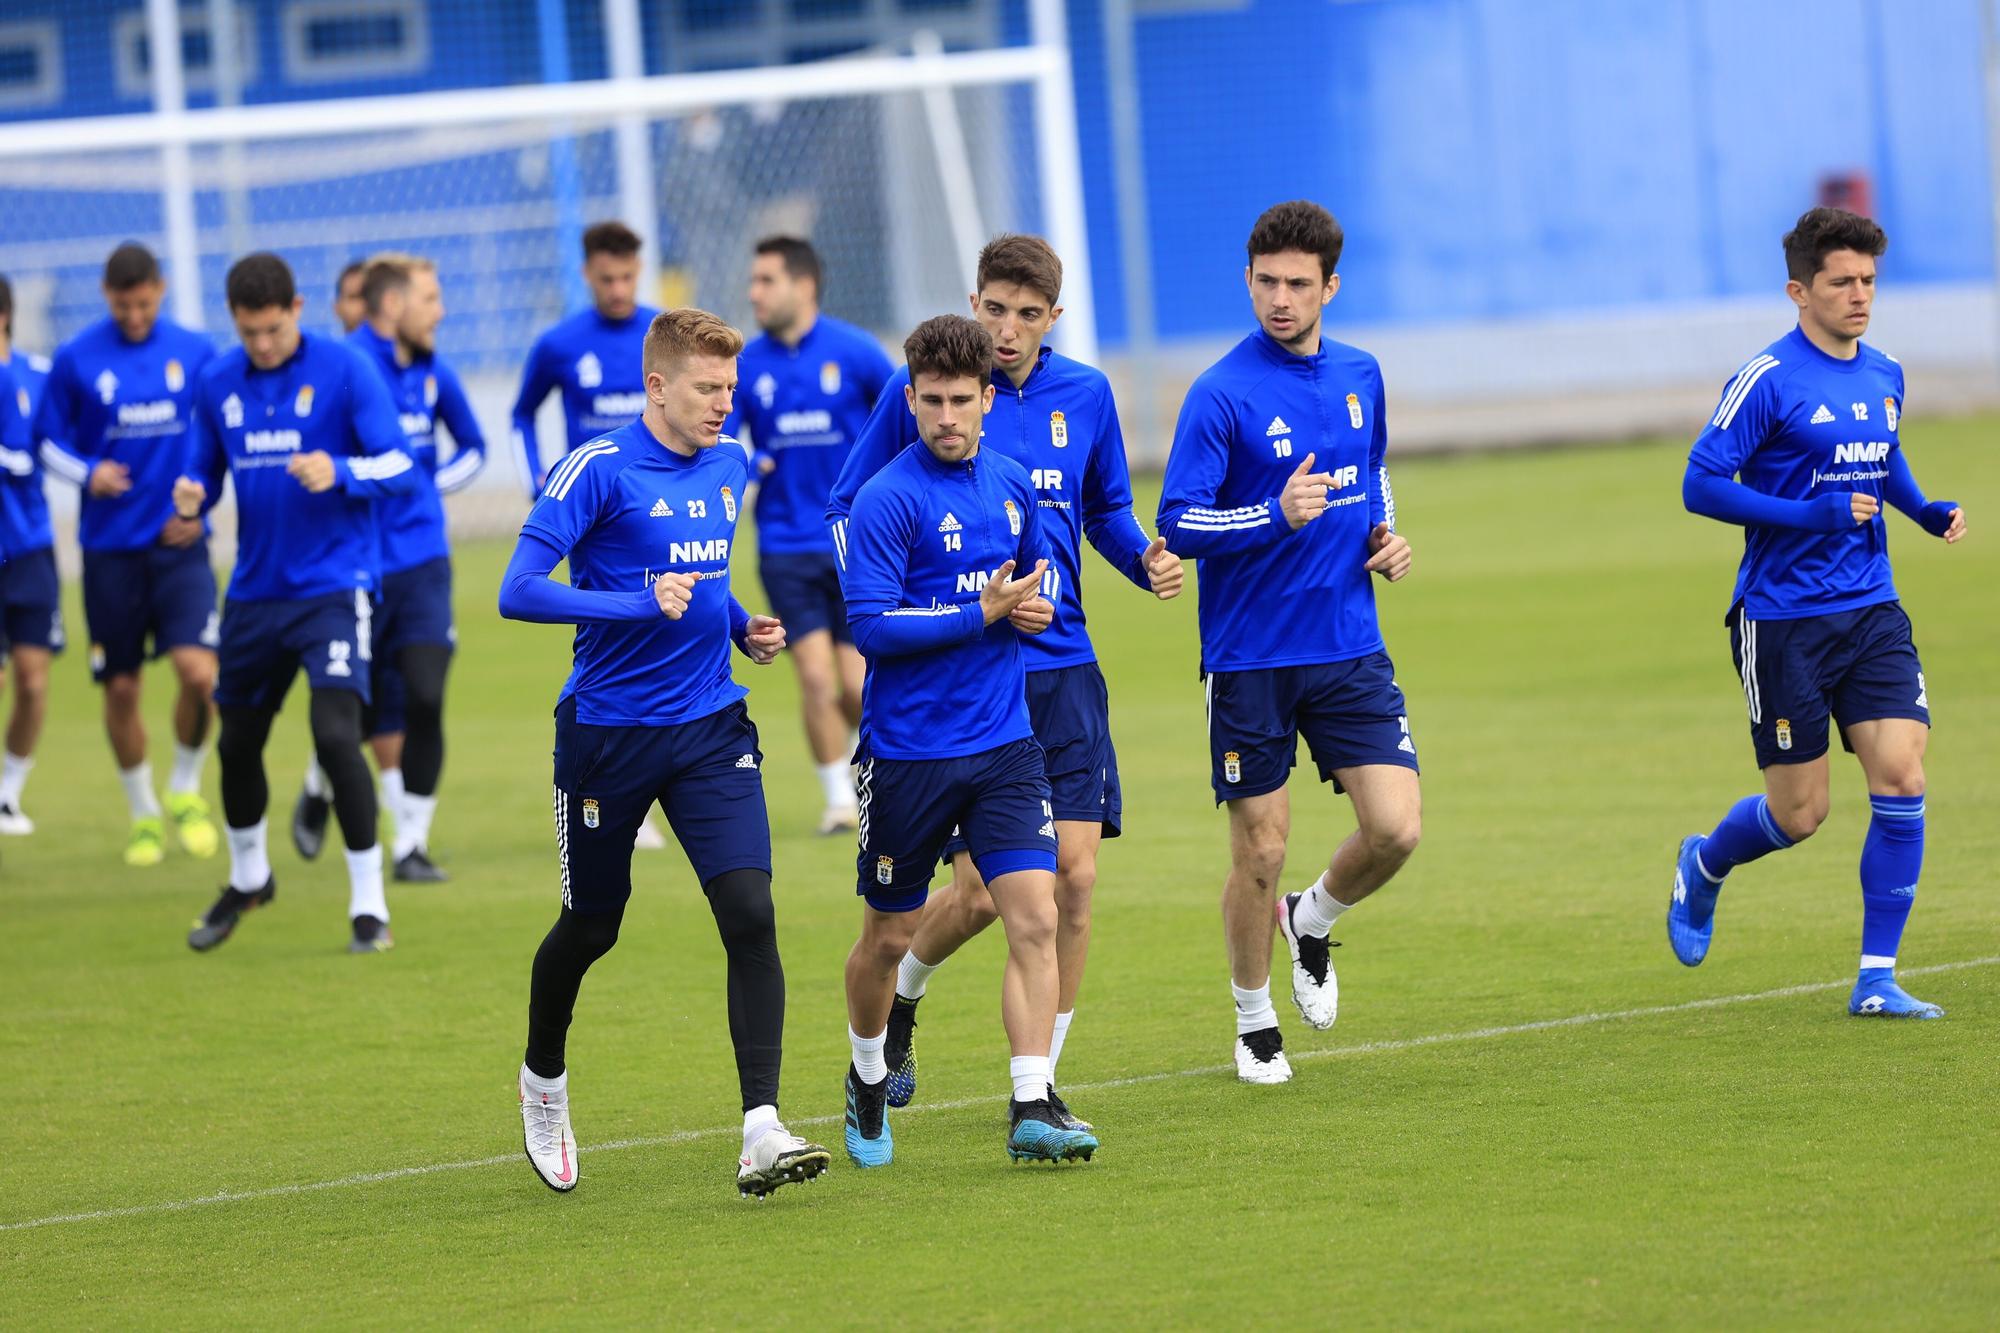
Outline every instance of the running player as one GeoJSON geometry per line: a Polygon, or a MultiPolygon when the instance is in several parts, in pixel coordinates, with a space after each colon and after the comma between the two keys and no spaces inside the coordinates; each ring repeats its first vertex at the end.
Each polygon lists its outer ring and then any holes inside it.
{"type": "Polygon", "coordinates": [[[747,457],[733,444],[717,449],[736,383],[741,335],[708,312],[681,308],[656,317],[643,340],[645,407],[641,419],[583,445],[556,466],[524,526],[502,586],[500,614],[515,619],[577,626],[574,667],[557,703],[554,778],[556,837],[561,867],[561,911],[533,959],[526,1055],[518,1077],[526,1154],[542,1181],[557,1192],[575,1188],[579,1167],[567,1096],[566,1037],[583,974],[615,944],[631,887],[633,837],[651,804],[660,803],[708,898],[728,957],[727,1004],[745,1117],[736,1183],[743,1194],[762,1196],[790,1181],[811,1180],[828,1166],[829,1152],[786,1131],[777,1113],[785,998],[771,891],[771,853],[757,733],[730,672],[731,643],[758,665],[768,664],[784,646],[785,628],[773,617],[748,615],[729,592],[729,555],[748,478],[747,457]],[[548,577],[567,559],[570,584],[548,577]]]}
{"type": "Polygon", "coordinates": [[[842,582],[855,642],[869,663],[859,749],[861,802],[857,892],[864,898],[862,930],[846,964],[846,987],[852,1059],[846,1078],[845,1148],[857,1166],[887,1166],[894,1154],[886,1110],[891,1072],[883,1052],[901,963],[909,949],[930,880],[947,842],[959,831],[1006,928],[1009,943],[1001,1011],[1012,1055],[1008,1150],[1016,1160],[1088,1160],[1099,1142],[1052,1106],[1050,1052],[1060,985],[1056,946],[1057,830],[1043,758],[1030,724],[1020,635],[1044,633],[1057,611],[1039,591],[1050,565],[1037,494],[1026,469],[1005,455],[980,449],[982,419],[994,400],[992,337],[975,321],[947,314],[922,322],[904,343],[910,380],[904,396],[922,437],[861,486],[846,524],[842,582]]]}
{"type": "Polygon", "coordinates": [[[103,291],[111,313],[57,350],[33,427],[48,472],[82,489],[78,534],[83,555],[83,595],[93,678],[103,686],[105,724],[133,821],[123,857],[130,866],[157,866],[165,856],[161,803],[154,793],[142,709],[141,670],[148,655],[169,657],[180,688],[173,716],[177,745],[164,808],[183,847],[197,857],[213,856],[220,841],[199,787],[213,707],[218,631],[215,576],[209,563],[206,523],[175,515],[172,488],[184,461],[195,381],[214,352],[208,338],[160,316],[166,285],[154,255],[131,241],[114,249],[103,270],[103,291]]]}
{"type": "MultiPolygon", "coordinates": [[[[1109,726],[1107,689],[1084,621],[1081,551],[1086,538],[1116,571],[1165,601],[1180,593],[1182,561],[1148,538],[1135,519],[1122,434],[1109,383],[1101,372],[1052,351],[1044,341],[1060,316],[1062,261],[1040,237],[1004,234],[987,245],[978,257],[972,312],[995,342],[994,403],[982,433],[982,448],[1010,457],[1030,471],[1053,561],[1047,591],[1058,609],[1051,629],[1022,642],[1031,725],[1045,752],[1060,847],[1057,883],[1060,994],[1050,1055],[1053,1072],[1071,1027],[1090,940],[1092,899],[1100,840],[1119,836],[1123,802],[1109,726]]],[[[915,1012],[936,967],[995,919],[995,907],[961,838],[946,846],[954,880],[924,908],[910,954],[901,962],[885,1057],[891,1070],[890,1105],[907,1105],[916,1089],[915,1012]]],[[[858,487],[919,436],[904,398],[907,370],[897,372],[827,502],[836,533],[858,487]]],[[[1062,1098],[1051,1090],[1051,1107],[1073,1124],[1062,1098]]]]}
{"type": "Polygon", "coordinates": [[[532,346],[512,414],[514,433],[530,500],[539,494],[548,472],[534,421],[538,410],[550,391],[560,389],[566,428],[562,455],[602,433],[624,426],[639,416],[646,400],[641,355],[645,335],[657,311],[638,302],[641,238],[622,222],[604,220],[586,229],[582,234],[583,274],[592,296],[592,307],[575,313],[543,332],[532,346]]]}
{"type": "Polygon", "coordinates": [[[5,733],[5,753],[0,762],[0,835],[28,835],[35,827],[22,808],[23,792],[46,715],[51,661],[65,646],[60,604],[60,590],[42,470],[30,430],[50,365],[46,358],[17,352],[13,345],[13,295],[10,282],[0,275],[0,530],[4,530],[14,558],[0,573],[0,657],[5,663],[4,683],[15,694],[5,733]]]}
{"type": "Polygon", "coordinates": [[[1927,684],[1890,572],[1883,501],[1949,544],[1966,535],[1965,511],[1951,500],[1928,501],[1913,476],[1898,433],[1905,402],[1904,373],[1894,359],[1860,341],[1870,320],[1878,259],[1888,240],[1873,220],[1824,206],[1804,213],[1782,242],[1798,325],[1739,370],[1691,452],[1682,495],[1689,511],[1744,527],[1746,543],[1726,621],[1765,792],[1740,799],[1710,834],[1688,836],[1681,844],[1667,917],[1669,941],[1680,963],[1697,966],[1709,952],[1718,893],[1732,869],[1813,835],[1829,814],[1829,717],[1864,770],[1872,814],[1859,861],[1863,912],[1858,978],[1848,1004],[1853,1016],[1939,1018],[1944,1010],[1905,993],[1893,976],[1901,939],[1916,893],[1925,845],[1923,760],[1930,724],[1927,684]]]}
{"type": "Polygon", "coordinates": [[[820,834],[857,827],[857,801],[850,770],[851,732],[859,723],[864,663],[851,642],[832,543],[821,514],[849,451],[894,369],[878,344],[863,330],[821,313],[822,273],[820,258],[808,241],[775,235],[755,244],[749,299],[763,333],[744,348],[739,365],[744,388],[725,433],[750,439],[760,479],[755,507],[759,572],[771,609],[787,624],[788,652],[798,677],[805,728],[825,798],[820,834]]]}
{"type": "MultiPolygon", "coordinates": [[[[392,817],[391,865],[398,882],[442,882],[449,877],[430,859],[428,841],[444,754],[443,703],[445,680],[456,642],[452,611],[452,569],[441,497],[468,485],[485,464],[485,441],[455,371],[435,353],[435,333],[445,311],[436,265],[415,255],[387,254],[369,260],[363,276],[364,322],[348,339],[381,371],[399,414],[407,450],[418,463],[418,487],[409,495],[387,498],[375,505],[382,546],[382,583],[375,614],[371,744],[381,773],[382,801],[392,817]],[[441,423],[450,436],[454,453],[441,466],[437,430],[441,423]]],[[[294,810],[293,837],[301,856],[316,857],[322,842],[332,795],[323,774],[312,764],[294,810]]]]}
{"type": "Polygon", "coordinates": [[[374,789],[359,748],[370,685],[372,593],[379,581],[379,547],[373,502],[412,492],[419,482],[383,378],[358,351],[337,338],[300,331],[303,300],[283,259],[258,252],[237,261],[226,278],[226,296],[242,346],[217,357],[199,379],[187,472],[172,488],[176,512],[192,521],[220,496],[225,473],[234,480],[240,539],[221,624],[218,751],[230,850],[230,881],[187,938],[201,952],[227,940],[244,912],[269,903],[275,894],[265,817],[269,794],[262,755],[272,722],[302,665],[310,682],[310,726],[319,764],[328,776],[347,849],[352,953],[391,948],[374,789]]]}
{"type": "Polygon", "coordinates": [[[1375,357],[1323,336],[1322,311],[1338,292],[1342,232],[1330,212],[1312,202],[1276,204],[1257,219],[1248,241],[1247,286],[1259,327],[1193,383],[1182,408],[1164,479],[1158,527],[1171,549],[1198,560],[1201,669],[1207,683],[1213,791],[1229,812],[1231,868],[1221,897],[1237,1024],[1236,1068],[1247,1083],[1283,1083],[1292,1076],[1268,990],[1276,887],[1286,860],[1290,813],[1287,785],[1302,733],[1322,779],[1350,797],[1358,824],[1310,887],[1275,901],[1275,918],[1292,952],[1293,999],[1309,1026],[1330,1027],[1338,1009],[1328,932],[1342,913],[1388,881],[1414,851],[1420,833],[1420,788],[1407,711],[1377,621],[1371,572],[1397,582],[1411,567],[1410,545],[1397,533],[1387,471],[1383,381],[1375,357]]]}

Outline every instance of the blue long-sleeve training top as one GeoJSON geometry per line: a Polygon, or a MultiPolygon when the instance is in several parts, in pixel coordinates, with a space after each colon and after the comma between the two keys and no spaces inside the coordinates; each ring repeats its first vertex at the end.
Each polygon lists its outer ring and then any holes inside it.
{"type": "Polygon", "coordinates": [[[620,726],[673,726],[711,715],[748,693],[731,676],[729,646],[742,644],[748,616],[730,593],[729,562],[749,470],[745,454],[730,438],[687,458],[662,445],[642,419],[583,445],[556,465],[523,527],[520,547],[503,583],[500,611],[510,618],[576,625],[573,669],[557,700],[575,697],[578,722],[620,726]],[[679,619],[667,619],[652,592],[656,578],[671,571],[696,575],[689,605],[679,619]],[[550,580],[551,555],[569,560],[569,589],[550,580]]]}
{"type": "Polygon", "coordinates": [[[207,336],[160,318],[143,341],[132,343],[109,317],[94,323],[56,351],[34,420],[33,433],[47,472],[80,488],[79,543],[86,550],[133,550],[154,546],[172,512],[172,487],[185,459],[191,407],[197,377],[216,352],[207,336]],[[118,496],[92,496],[88,483],[92,469],[107,458],[129,468],[130,489],[118,496]]]}
{"type": "Polygon", "coordinates": [[[1005,619],[986,625],[979,596],[990,574],[1008,560],[1017,561],[1013,577],[1022,577],[1049,554],[1031,479],[1018,462],[984,448],[966,462],[943,463],[921,443],[906,448],[861,487],[847,522],[842,586],[855,645],[867,660],[861,727],[862,746],[870,755],[894,759],[935,759],[979,753],[1032,735],[1025,695],[1024,636],[1005,619]]]}
{"type": "Polygon", "coordinates": [[[1796,328],[1745,364],[1725,386],[1716,411],[1694,443],[1683,483],[1683,503],[1692,512],[1745,526],[1745,547],[1732,596],[1754,620],[1796,619],[1856,609],[1896,599],[1888,555],[1886,512],[1856,525],[1850,496],[1862,492],[1893,505],[1935,535],[1946,531],[1951,501],[1926,502],[1903,454],[1898,432],[1905,392],[1902,368],[1893,358],[1862,342],[1851,360],[1833,358],[1796,328]]]}
{"type": "Polygon", "coordinates": [[[1230,671],[1346,661],[1383,649],[1368,561],[1370,533],[1379,522],[1396,523],[1386,465],[1385,397],[1379,364],[1371,354],[1324,337],[1313,356],[1293,354],[1260,329],[1244,339],[1193,383],[1182,406],[1165,475],[1157,525],[1171,551],[1197,561],[1202,671],[1230,671]],[[1326,512],[1295,531],[1279,504],[1288,480],[1310,454],[1313,472],[1332,475],[1326,512]]]}
{"type": "Polygon", "coordinates": [[[521,387],[512,411],[513,430],[525,487],[532,500],[554,462],[544,459],[535,424],[536,412],[551,390],[560,389],[566,433],[557,456],[565,455],[583,443],[634,421],[644,411],[645,395],[642,355],[645,335],[658,310],[640,305],[631,317],[609,320],[593,307],[574,313],[543,332],[534,342],[525,365],[521,387]]]}
{"type": "Polygon", "coordinates": [[[396,343],[363,324],[348,339],[381,373],[398,415],[406,449],[417,464],[417,486],[408,494],[385,498],[376,504],[376,518],[381,533],[383,574],[398,573],[449,554],[445,515],[440,496],[464,487],[477,475],[485,463],[485,441],[455,370],[433,353],[414,357],[408,365],[398,364],[396,343]],[[442,424],[455,446],[450,462],[440,466],[437,427],[442,424]]]}
{"type": "Polygon", "coordinates": [[[722,430],[751,444],[759,478],[755,512],[760,556],[833,550],[823,516],[828,495],[894,369],[881,347],[864,330],[821,314],[795,347],[766,334],[748,342],[738,360],[739,383],[732,415],[722,430]]]}
{"type": "Polygon", "coordinates": [[[0,537],[9,549],[23,554],[53,545],[53,536],[40,461],[30,432],[34,400],[29,385],[31,372],[24,357],[14,356],[12,363],[0,362],[0,537]]]}
{"type": "Polygon", "coordinates": [[[411,493],[420,483],[385,383],[361,352],[339,339],[304,332],[295,353],[278,367],[259,371],[240,347],[221,354],[206,367],[198,382],[185,473],[206,487],[205,508],[219,501],[225,474],[234,481],[238,516],[238,554],[227,591],[237,601],[294,601],[380,585],[380,544],[373,502],[411,493]],[[313,494],[287,471],[294,456],[323,451],[333,459],[335,485],[313,494]]]}
{"type": "MultiPolygon", "coordinates": [[[[1051,566],[1042,591],[1056,607],[1056,622],[1041,635],[1023,640],[1026,669],[1032,673],[1096,661],[1082,602],[1082,548],[1086,538],[1115,570],[1142,589],[1151,589],[1142,559],[1150,541],[1135,516],[1125,446],[1109,383],[1102,372],[1044,347],[1027,379],[1018,388],[997,368],[993,373],[996,400],[983,425],[981,449],[1006,455],[1026,468],[1037,493],[1042,528],[1049,543],[1051,566]]],[[[826,502],[825,518],[839,547],[845,538],[844,525],[857,490],[892,458],[920,438],[904,391],[910,382],[907,368],[899,368],[885,387],[826,502]]]]}

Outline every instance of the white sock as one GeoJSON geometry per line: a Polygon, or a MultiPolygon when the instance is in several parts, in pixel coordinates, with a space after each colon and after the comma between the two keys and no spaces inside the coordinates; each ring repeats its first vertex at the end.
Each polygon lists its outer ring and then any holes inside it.
{"type": "Polygon", "coordinates": [[[547,1096],[554,1100],[566,1100],[567,1070],[552,1079],[546,1079],[536,1074],[523,1063],[520,1075],[523,1086],[531,1093],[547,1096]]]}
{"type": "Polygon", "coordinates": [[[241,892],[254,892],[261,889],[271,878],[267,841],[268,821],[262,820],[247,828],[227,828],[230,857],[229,886],[241,892]]]}
{"type": "Polygon", "coordinates": [[[1047,1099],[1051,1075],[1051,1059],[1046,1056],[1016,1056],[1009,1059],[1010,1073],[1013,1085],[1013,1099],[1017,1102],[1026,1103],[1047,1099]]]}
{"type": "Polygon", "coordinates": [[[773,1105],[765,1104],[751,1108],[744,1113],[743,1132],[743,1148],[746,1155],[758,1139],[771,1130],[780,1126],[777,1108],[773,1105]]]}
{"type": "Polygon", "coordinates": [[[403,819],[398,822],[394,839],[393,856],[397,861],[415,850],[427,848],[429,832],[437,803],[436,796],[420,796],[405,792],[403,796],[403,819]]]}
{"type": "Polygon", "coordinates": [[[347,850],[346,855],[350,884],[350,919],[366,915],[387,923],[389,915],[385,896],[381,848],[378,844],[359,851],[347,850]]]}
{"type": "Polygon", "coordinates": [[[332,793],[329,780],[315,758],[310,758],[306,767],[303,782],[303,789],[308,796],[323,800],[331,800],[332,793]]]}
{"type": "Polygon", "coordinates": [[[1074,1010],[1056,1013],[1049,1057],[1049,1072],[1052,1080],[1059,1061],[1061,1052],[1074,1015],[1074,1010]]]}
{"type": "Polygon", "coordinates": [[[1320,937],[1328,935],[1335,922],[1352,905],[1339,902],[1328,890],[1326,884],[1327,876],[1324,871],[1322,876],[1301,895],[1292,918],[1293,929],[1299,934],[1320,937]]]}
{"type": "Polygon", "coordinates": [[[161,813],[161,808],[153,789],[152,774],[149,762],[143,760],[132,768],[121,770],[120,775],[127,799],[131,817],[135,820],[146,817],[158,817],[161,813]]]}
{"type": "Polygon", "coordinates": [[[1861,970],[1879,969],[1888,969],[1892,971],[1896,965],[1896,956],[1863,955],[1860,958],[1859,966],[1861,970]]]}
{"type": "Polygon", "coordinates": [[[1232,981],[1231,988],[1235,1003],[1238,1036],[1277,1026],[1277,1016],[1272,1005],[1268,982],[1253,990],[1235,986],[1232,981]]]}
{"type": "Polygon", "coordinates": [[[930,976],[940,965],[924,964],[912,950],[907,952],[899,967],[896,993],[906,999],[917,1000],[924,996],[930,976]]]}
{"type": "Polygon", "coordinates": [[[189,747],[176,742],[174,762],[169,781],[168,791],[173,794],[199,794],[202,768],[207,754],[206,746],[189,747]]]}
{"type": "Polygon", "coordinates": [[[35,762],[31,756],[20,756],[8,751],[0,763],[0,805],[18,806],[27,777],[35,762]]]}
{"type": "Polygon", "coordinates": [[[825,803],[828,808],[851,809],[857,806],[857,797],[849,765],[843,759],[817,766],[825,803]]]}
{"type": "Polygon", "coordinates": [[[407,798],[400,767],[381,769],[380,776],[381,808],[389,817],[392,844],[400,842],[402,829],[407,820],[407,798]]]}
{"type": "Polygon", "coordinates": [[[886,1036],[886,1026],[884,1031],[871,1038],[864,1038],[850,1029],[850,1040],[855,1070],[862,1082],[871,1085],[881,1082],[886,1079],[888,1072],[882,1053],[886,1036]]]}

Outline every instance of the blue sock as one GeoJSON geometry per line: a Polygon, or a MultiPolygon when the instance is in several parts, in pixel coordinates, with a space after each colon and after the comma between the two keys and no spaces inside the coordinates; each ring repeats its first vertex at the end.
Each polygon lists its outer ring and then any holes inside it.
{"type": "Polygon", "coordinates": [[[1744,798],[1736,803],[1698,849],[1697,857],[1704,872],[1712,882],[1718,883],[1736,866],[1750,862],[1772,852],[1794,845],[1770,814],[1766,796],[1758,795],[1744,798]]]}
{"type": "Polygon", "coordinates": [[[1870,802],[1873,814],[1861,855],[1860,872],[1864,908],[1861,969],[1893,969],[1904,927],[1913,905],[1921,869],[1925,840],[1924,796],[1871,795],[1870,802]]]}

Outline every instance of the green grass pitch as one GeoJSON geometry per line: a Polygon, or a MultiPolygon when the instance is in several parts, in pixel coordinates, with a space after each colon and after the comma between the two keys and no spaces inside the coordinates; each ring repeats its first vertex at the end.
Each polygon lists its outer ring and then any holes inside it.
{"type": "MultiPolygon", "coordinates": [[[[278,900],[211,956],[190,954],[182,935],[226,871],[176,853],[148,872],[121,867],[123,816],[80,646],[58,665],[53,716],[26,802],[41,832],[0,846],[0,1063],[7,1070],[0,1197],[0,1325],[553,1325],[1317,1325],[1988,1326],[2000,1302],[2000,915],[1991,868],[2000,858],[2000,508],[1986,420],[1909,423],[1908,446],[1929,492],[1967,505],[1973,535],[1949,551],[1896,516],[1891,542],[1936,709],[1925,877],[1902,957],[1914,991],[1951,1011],[1944,1023],[1853,1022],[1844,1012],[1860,927],[1855,867],[1868,809],[1857,767],[1840,760],[1830,822],[1814,841],[1738,873],[1722,900],[1715,951],[1697,972],[1674,963],[1662,930],[1674,846],[1758,783],[1722,622],[1738,539],[1679,509],[1682,444],[1403,462],[1395,480],[1416,573],[1380,598],[1425,768],[1426,841],[1401,878],[1341,923],[1339,1026],[1314,1034],[1278,1001],[1298,1077],[1281,1089],[1242,1087],[1226,1069],[1233,1031],[1217,911],[1227,826],[1208,793],[1192,597],[1159,606],[1088,557],[1090,619],[1111,687],[1128,827],[1102,855],[1093,958],[1061,1076],[1072,1104],[1101,1128],[1098,1160],[1058,1171],[1007,1162],[997,935],[973,944],[934,979],[919,1035],[924,1080],[887,1171],[850,1168],[752,1205],[732,1188],[738,1103],[724,1020],[722,951],[679,852],[641,855],[622,944],[587,979],[569,1052],[583,1183],[567,1198],[546,1192],[522,1159],[515,1093],[531,954],[557,907],[549,796],[550,706],[569,661],[564,630],[502,623],[492,609],[503,543],[463,548],[446,779],[433,843],[454,882],[393,892],[395,952],[349,957],[339,856],[299,865],[282,830],[305,749],[302,688],[277,728],[270,758],[278,900]]],[[[741,668],[764,739],[790,1004],[783,1112],[792,1126],[835,1146],[846,1047],[840,969],[857,927],[852,844],[810,835],[818,807],[787,668],[741,668]]],[[[1297,781],[1291,883],[1304,884],[1352,819],[1329,789],[1297,781]]],[[[156,767],[165,772],[167,693],[156,674],[149,698],[156,767]]],[[[747,550],[737,588],[759,600],[747,550]]]]}

